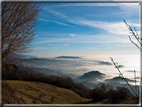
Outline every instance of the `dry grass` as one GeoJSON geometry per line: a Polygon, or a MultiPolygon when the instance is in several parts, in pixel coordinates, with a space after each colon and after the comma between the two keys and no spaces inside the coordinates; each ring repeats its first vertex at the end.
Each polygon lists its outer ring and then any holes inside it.
{"type": "MultiPolygon", "coordinates": [[[[105,99],[100,101],[93,101],[92,99],[88,99],[80,97],[79,95],[70,90],[62,88],[52,85],[44,83],[36,82],[21,81],[17,80],[5,80],[7,81],[2,81],[2,93],[3,91],[2,98],[3,104],[110,104],[110,103],[109,99],[105,99]]],[[[128,98],[128,99],[120,101],[118,102],[122,102],[119,104],[138,104],[138,100],[135,98],[128,98]]]]}
{"type": "Polygon", "coordinates": [[[47,84],[38,82],[34,82],[20,81],[12,80],[2,81],[3,85],[3,102],[4,104],[11,103],[19,103],[36,104],[69,104],[82,103],[91,101],[93,99],[88,99],[80,97],[80,96],[73,92],[67,89],[62,88],[47,84]],[[13,102],[7,101],[5,101],[6,97],[5,97],[9,92],[9,96],[10,95],[8,100],[13,99],[13,97],[15,97],[19,100],[22,102],[11,101],[13,102]],[[7,89],[7,93],[6,91],[7,89]]]}

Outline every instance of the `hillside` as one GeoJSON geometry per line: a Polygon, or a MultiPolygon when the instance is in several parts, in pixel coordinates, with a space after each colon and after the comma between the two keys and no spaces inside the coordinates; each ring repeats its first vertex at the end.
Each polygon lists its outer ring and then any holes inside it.
{"type": "Polygon", "coordinates": [[[90,81],[95,80],[97,80],[97,78],[101,79],[101,77],[102,79],[105,74],[101,73],[98,71],[91,71],[86,73],[85,73],[76,80],[81,81],[82,79],[82,81],[86,80],[90,81]]]}
{"type": "MultiPolygon", "coordinates": [[[[133,98],[134,97],[129,91],[129,90],[123,87],[118,87],[118,89],[117,90],[111,89],[107,90],[107,86],[102,84],[102,86],[91,89],[86,88],[83,84],[74,82],[71,77],[65,77],[61,76],[61,77],[53,75],[49,76],[41,73],[36,73],[32,71],[23,71],[21,70],[14,64],[3,63],[2,66],[3,66],[2,77],[3,80],[2,85],[2,92],[3,104],[76,104],[74,103],[81,104],[116,104],[117,103],[126,104],[124,103],[137,104],[139,99],[133,98]],[[48,84],[53,84],[51,85],[48,84]]],[[[95,73],[93,72],[89,72],[89,74],[91,73],[95,73]]]]}
{"type": "Polygon", "coordinates": [[[7,80],[2,82],[3,84],[3,102],[4,104],[11,103],[11,104],[18,103],[33,104],[70,104],[81,103],[90,102],[91,100],[92,99],[88,99],[80,97],[80,96],[73,92],[67,89],[62,88],[47,84],[38,82],[19,81],[15,80],[7,80]]]}

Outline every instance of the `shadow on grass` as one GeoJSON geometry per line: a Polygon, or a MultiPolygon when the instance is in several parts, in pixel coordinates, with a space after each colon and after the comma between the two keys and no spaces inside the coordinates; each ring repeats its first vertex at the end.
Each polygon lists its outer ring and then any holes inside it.
{"type": "Polygon", "coordinates": [[[76,104],[90,104],[94,103],[94,100],[92,100],[90,101],[78,103],[73,103],[76,104]]]}
{"type": "Polygon", "coordinates": [[[95,101],[93,100],[85,102],[79,103],[75,103],[78,104],[110,104],[110,103],[109,99],[103,99],[105,100],[95,101]]]}

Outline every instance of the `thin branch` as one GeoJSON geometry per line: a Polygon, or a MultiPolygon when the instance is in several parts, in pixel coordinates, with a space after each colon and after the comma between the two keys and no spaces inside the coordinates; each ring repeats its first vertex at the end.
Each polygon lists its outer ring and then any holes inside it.
{"type": "Polygon", "coordinates": [[[140,38],[135,27],[134,28],[134,29],[136,33],[138,39],[140,39],[140,38]]]}
{"type": "Polygon", "coordinates": [[[137,93],[136,93],[128,82],[124,77],[120,70],[119,70],[118,66],[116,66],[115,61],[114,63],[113,58],[110,57],[110,58],[114,65],[117,69],[118,70],[120,74],[118,74],[122,77],[121,78],[125,80],[125,81],[129,86],[136,96],[138,97],[137,93]]]}
{"type": "Polygon", "coordinates": [[[126,25],[131,32],[132,30],[132,29],[130,25],[129,26],[125,20],[123,20],[126,25]]]}
{"type": "Polygon", "coordinates": [[[135,43],[131,40],[130,36],[129,35],[129,40],[139,49],[141,48],[135,43]]]}
{"type": "Polygon", "coordinates": [[[133,33],[136,39],[139,43],[141,46],[141,42],[139,40],[139,35],[138,38],[134,32],[133,33]]]}
{"type": "MultiPolygon", "coordinates": [[[[141,47],[142,45],[140,39],[139,41],[139,36],[136,30],[136,28],[134,28],[135,32],[133,30],[130,25],[129,26],[125,20],[123,20],[126,25],[131,32],[132,34],[132,36],[134,36],[140,45],[141,47]],[[135,33],[136,31],[136,35],[135,33]]],[[[132,42],[132,41],[129,36],[130,41],[140,49],[136,44],[137,43],[132,42]]]]}

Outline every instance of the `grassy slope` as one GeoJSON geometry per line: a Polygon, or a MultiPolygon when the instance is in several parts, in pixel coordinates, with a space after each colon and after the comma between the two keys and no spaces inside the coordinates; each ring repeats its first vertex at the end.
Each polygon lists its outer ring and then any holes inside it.
{"type": "MultiPolygon", "coordinates": [[[[101,101],[95,102],[90,99],[83,98],[78,95],[70,90],[63,88],[57,87],[53,85],[45,84],[47,83],[33,82],[24,81],[14,80],[5,80],[7,81],[2,81],[2,98],[3,104],[109,104],[109,103],[108,99],[103,100],[101,101]]],[[[121,102],[121,104],[138,104],[138,100],[131,98],[129,98],[121,102]]]]}
{"type": "Polygon", "coordinates": [[[62,88],[47,84],[38,82],[19,81],[13,80],[6,80],[8,81],[3,81],[3,103],[17,103],[36,104],[70,104],[90,102],[91,100],[92,99],[88,99],[80,97],[80,96],[73,92],[67,89],[62,88]],[[18,102],[10,101],[8,102],[4,100],[8,99],[7,100],[13,99],[14,100],[18,100],[18,102]]]}

